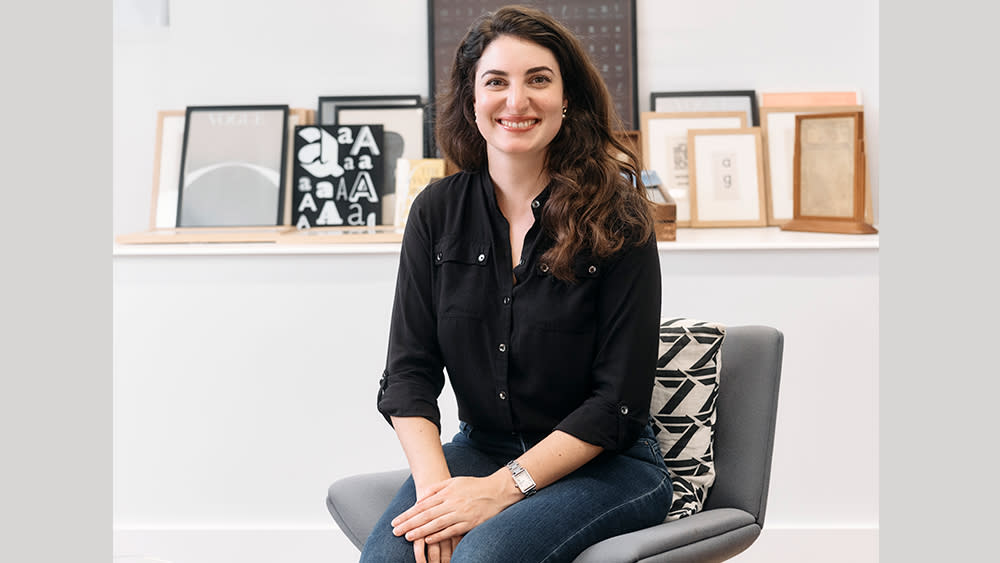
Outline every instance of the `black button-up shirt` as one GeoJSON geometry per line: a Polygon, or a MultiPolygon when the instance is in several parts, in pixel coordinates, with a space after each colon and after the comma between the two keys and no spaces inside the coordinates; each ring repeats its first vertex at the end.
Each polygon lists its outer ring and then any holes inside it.
{"type": "Polygon", "coordinates": [[[461,172],[430,185],[415,198],[410,210],[403,238],[389,338],[387,364],[380,383],[377,405],[383,416],[422,416],[441,426],[437,402],[447,370],[457,401],[460,419],[479,429],[543,434],[559,429],[591,444],[618,451],[630,447],[647,421],[656,360],[661,296],[659,261],[655,238],[600,261],[581,254],[573,265],[577,282],[571,285],[552,276],[539,258],[553,243],[541,227],[540,217],[549,193],[549,187],[531,204],[536,221],[525,236],[520,265],[512,267],[508,222],[499,210],[489,174],[461,172]]]}

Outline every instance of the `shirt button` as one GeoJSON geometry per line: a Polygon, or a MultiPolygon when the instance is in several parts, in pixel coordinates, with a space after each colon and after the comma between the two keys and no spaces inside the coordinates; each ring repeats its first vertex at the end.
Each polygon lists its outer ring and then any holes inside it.
{"type": "Polygon", "coordinates": [[[482,254],[478,255],[477,259],[479,262],[483,262],[484,261],[486,257],[485,254],[482,254]]]}
{"type": "Polygon", "coordinates": [[[507,396],[507,395],[504,391],[500,391],[498,394],[499,399],[502,400],[506,400],[507,396]]]}
{"type": "Polygon", "coordinates": [[[628,407],[624,405],[623,404],[620,408],[620,411],[622,415],[627,415],[629,411],[628,407]]]}
{"type": "Polygon", "coordinates": [[[532,207],[532,208],[536,209],[540,206],[540,202],[538,200],[534,200],[531,205],[532,207]]]}
{"type": "Polygon", "coordinates": [[[588,271],[590,274],[594,274],[597,270],[597,267],[593,265],[591,265],[590,267],[589,265],[588,271]]]}
{"type": "Polygon", "coordinates": [[[503,303],[505,304],[509,304],[511,301],[511,297],[507,296],[506,295],[503,299],[503,303]]]}
{"type": "Polygon", "coordinates": [[[542,273],[547,273],[549,270],[549,266],[546,264],[541,264],[540,269],[542,273]]]}
{"type": "Polygon", "coordinates": [[[508,349],[507,348],[506,344],[500,343],[502,344],[499,344],[498,348],[500,352],[504,352],[508,349]]]}
{"type": "Polygon", "coordinates": [[[435,256],[435,260],[439,262],[442,260],[442,253],[438,252],[435,256]]]}

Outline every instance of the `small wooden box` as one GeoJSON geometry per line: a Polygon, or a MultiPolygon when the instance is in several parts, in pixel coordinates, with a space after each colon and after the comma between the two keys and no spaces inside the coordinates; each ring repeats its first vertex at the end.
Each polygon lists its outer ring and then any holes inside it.
{"type": "Polygon", "coordinates": [[[654,225],[657,241],[676,241],[676,226],[677,209],[676,202],[663,189],[664,196],[668,203],[662,203],[652,202],[651,205],[653,213],[654,225]]]}

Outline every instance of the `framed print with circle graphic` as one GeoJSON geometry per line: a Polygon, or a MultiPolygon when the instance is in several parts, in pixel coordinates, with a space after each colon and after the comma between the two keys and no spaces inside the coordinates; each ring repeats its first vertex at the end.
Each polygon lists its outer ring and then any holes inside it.
{"type": "Polygon", "coordinates": [[[187,106],[177,205],[177,227],[223,227],[276,226],[282,224],[285,183],[285,172],[289,105],[258,106],[187,106]]]}
{"type": "Polygon", "coordinates": [[[761,133],[758,127],[732,129],[693,129],[688,132],[688,155],[691,165],[691,227],[749,227],[766,226],[765,198],[761,133]]]}

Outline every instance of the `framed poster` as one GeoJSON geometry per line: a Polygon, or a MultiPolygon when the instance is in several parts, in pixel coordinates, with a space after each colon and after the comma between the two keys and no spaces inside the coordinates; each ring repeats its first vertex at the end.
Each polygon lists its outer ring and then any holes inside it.
{"type": "Polygon", "coordinates": [[[285,181],[285,165],[289,108],[286,104],[265,106],[188,106],[186,110],[184,138],[178,187],[177,227],[189,227],[277,226],[282,224],[285,181]]]}
{"type": "Polygon", "coordinates": [[[292,223],[299,231],[313,227],[376,226],[382,213],[382,193],[384,189],[383,144],[384,137],[382,125],[338,126],[307,125],[295,127],[292,200],[292,223]]]}
{"type": "Polygon", "coordinates": [[[778,106],[761,108],[761,125],[764,147],[765,174],[768,194],[768,204],[767,209],[768,225],[779,226],[793,218],[793,160],[795,140],[795,116],[800,115],[839,112],[862,111],[862,106],[850,105],[848,106],[778,106]]]}
{"type": "Polygon", "coordinates": [[[780,227],[784,230],[857,234],[873,234],[878,231],[865,220],[865,206],[866,196],[863,112],[849,112],[803,115],[796,115],[794,169],[794,211],[792,219],[780,227]]]}
{"type": "MultiPolygon", "coordinates": [[[[538,0],[530,4],[553,16],[578,36],[604,78],[616,110],[622,121],[625,130],[636,130],[638,119],[636,56],[636,8],[634,0],[538,0]]],[[[501,7],[510,2],[494,0],[428,0],[429,80],[430,99],[434,101],[436,93],[446,84],[457,47],[470,26],[481,14],[501,7]]]]}
{"type": "Polygon", "coordinates": [[[746,111],[748,126],[759,126],[758,107],[755,90],[719,91],[694,91],[654,92],[650,93],[650,110],[656,112],[697,112],[720,111],[746,111]]]}
{"type": "Polygon", "coordinates": [[[318,97],[317,124],[322,125],[336,125],[336,111],[338,107],[384,105],[418,106],[423,104],[420,95],[372,95],[370,96],[322,96],[318,97]]]}
{"type": "Polygon", "coordinates": [[[675,113],[643,112],[641,126],[642,157],[644,169],[655,171],[662,180],[664,188],[676,204],[676,220],[678,228],[690,226],[689,168],[688,147],[688,131],[692,129],[729,129],[746,127],[746,114],[742,110],[728,112],[679,112],[675,113]]]}
{"type": "Polygon", "coordinates": [[[445,159],[431,158],[417,160],[399,159],[396,168],[396,203],[395,226],[404,228],[413,200],[430,182],[445,176],[445,159]]]}
{"type": "Polygon", "coordinates": [[[382,125],[384,133],[383,152],[383,161],[385,183],[383,213],[379,224],[391,225],[395,223],[395,205],[396,167],[399,157],[414,160],[424,158],[426,153],[427,125],[425,106],[381,105],[360,105],[356,106],[339,106],[335,108],[335,125],[356,125],[373,124],[382,125]]]}
{"type": "Polygon", "coordinates": [[[766,226],[765,196],[761,132],[757,127],[735,129],[693,129],[688,132],[688,154],[691,165],[691,227],[749,227],[766,226]]]}

